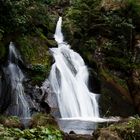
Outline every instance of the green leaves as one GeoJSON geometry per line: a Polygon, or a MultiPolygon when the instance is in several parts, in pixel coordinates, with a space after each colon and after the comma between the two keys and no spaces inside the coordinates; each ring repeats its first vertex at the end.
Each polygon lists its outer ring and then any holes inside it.
{"type": "Polygon", "coordinates": [[[47,5],[46,5],[44,0],[37,0],[39,1],[33,0],[6,0],[4,1],[0,1],[0,26],[3,28],[6,33],[20,31],[20,32],[24,32],[34,27],[39,21],[39,24],[45,24],[46,20],[48,20],[47,11],[47,5]]]}
{"type": "Polygon", "coordinates": [[[45,127],[41,126],[36,128],[31,129],[27,129],[23,130],[23,131],[17,128],[6,128],[1,125],[0,126],[0,140],[16,140],[14,139],[23,140],[62,140],[62,134],[59,130],[45,127]]]}
{"type": "Polygon", "coordinates": [[[117,132],[119,136],[121,136],[122,139],[127,140],[136,140],[140,138],[140,118],[133,118],[133,119],[128,121],[127,123],[125,122],[121,124],[117,124],[113,125],[110,126],[110,130],[113,130],[117,132]]]}
{"type": "Polygon", "coordinates": [[[33,66],[33,70],[40,73],[45,73],[46,71],[46,67],[44,65],[38,64],[33,66]]]}

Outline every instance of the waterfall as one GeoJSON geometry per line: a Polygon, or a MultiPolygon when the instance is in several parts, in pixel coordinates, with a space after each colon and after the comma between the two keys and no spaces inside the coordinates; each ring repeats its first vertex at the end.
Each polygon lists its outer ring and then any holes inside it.
{"type": "MultiPolygon", "coordinates": [[[[3,98],[3,99],[7,97],[7,100],[9,99],[10,100],[10,104],[6,110],[6,114],[11,115],[18,116],[23,119],[29,118],[30,116],[30,111],[28,103],[27,103],[24,91],[24,88],[22,83],[24,78],[24,76],[22,72],[17,63],[18,60],[21,60],[21,58],[13,43],[11,42],[9,46],[9,52],[8,63],[7,67],[5,67],[3,68],[5,79],[6,86],[7,90],[3,98]]],[[[5,105],[6,107],[6,102],[7,102],[6,100],[5,105]]],[[[5,102],[4,101],[0,101],[3,102],[5,102]]],[[[0,99],[2,100],[2,98],[0,99]]]]}
{"type": "Polygon", "coordinates": [[[99,111],[98,107],[97,98],[98,95],[90,92],[88,88],[88,70],[81,56],[77,53],[70,49],[70,45],[63,41],[64,39],[61,29],[62,23],[62,17],[60,17],[57,23],[56,29],[54,37],[58,45],[58,48],[51,48],[50,50],[54,58],[55,62],[52,66],[49,77],[49,81],[50,81],[52,88],[55,94],[56,94],[60,112],[62,118],[99,118],[99,111]]]}

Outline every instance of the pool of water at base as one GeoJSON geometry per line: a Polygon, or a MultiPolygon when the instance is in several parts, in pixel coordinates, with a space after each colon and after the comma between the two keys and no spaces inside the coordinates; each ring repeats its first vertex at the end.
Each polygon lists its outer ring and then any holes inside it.
{"type": "Polygon", "coordinates": [[[58,120],[57,119],[59,126],[61,130],[67,133],[69,133],[73,132],[77,134],[89,134],[91,135],[97,127],[98,123],[96,122],[88,121],[74,120],[63,120],[59,119],[58,120]]]}

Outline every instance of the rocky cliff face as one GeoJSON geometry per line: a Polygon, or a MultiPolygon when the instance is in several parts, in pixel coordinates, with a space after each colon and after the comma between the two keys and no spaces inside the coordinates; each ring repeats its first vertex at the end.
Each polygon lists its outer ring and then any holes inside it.
{"type": "MultiPolygon", "coordinates": [[[[56,45],[53,38],[53,34],[55,29],[55,24],[57,15],[51,13],[49,8],[52,6],[51,2],[47,3],[43,1],[31,1],[33,2],[28,1],[20,1],[16,2],[10,1],[0,1],[0,5],[1,12],[0,17],[1,18],[0,25],[0,78],[0,82],[1,80],[4,86],[4,77],[1,71],[4,66],[7,62],[8,48],[10,41],[13,41],[16,47],[20,52],[22,56],[23,63],[19,63],[19,66],[22,70],[26,77],[23,82],[25,87],[25,91],[30,107],[32,113],[37,112],[45,112],[50,113],[50,108],[46,102],[43,96],[40,88],[42,83],[48,75],[52,60],[49,53],[49,48],[56,45]],[[50,6],[48,9],[48,5],[50,6]]],[[[0,109],[2,114],[9,104],[10,96],[7,96],[7,98],[4,98],[4,102],[7,99],[4,106],[0,109]]],[[[3,90],[0,83],[0,93],[5,91],[8,93],[8,87],[3,90]]],[[[4,97],[0,96],[1,100],[4,97]]]]}

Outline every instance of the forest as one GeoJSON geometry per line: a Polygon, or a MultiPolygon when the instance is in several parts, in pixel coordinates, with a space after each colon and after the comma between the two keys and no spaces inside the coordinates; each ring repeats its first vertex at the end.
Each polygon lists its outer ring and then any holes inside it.
{"type": "MultiPolygon", "coordinates": [[[[140,4],[139,0],[1,0],[0,3],[0,139],[3,140],[110,140],[136,140],[140,139],[140,49],[140,4]],[[119,118],[119,121],[98,123],[96,130],[93,129],[91,134],[79,134],[72,130],[68,133],[61,129],[60,123],[64,118],[70,118],[70,123],[74,116],[81,119],[84,115],[88,118],[88,117],[109,118],[119,118]],[[87,105],[87,109],[92,97],[84,96],[83,102],[79,99],[86,92],[93,94],[98,106],[98,115],[88,116],[82,114],[82,108],[87,105]],[[79,104],[80,115],[72,115],[68,108],[75,108],[76,104],[79,104]],[[63,113],[63,106],[66,107],[67,116],[63,113]],[[74,100],[72,96],[76,91],[80,93],[78,99],[78,94],[74,95],[74,100]],[[57,41],[56,37],[63,37],[61,41],[57,41]],[[68,69],[63,65],[62,67],[63,59],[68,69]],[[83,64],[86,70],[81,72],[83,64]],[[70,43],[70,48],[63,48],[64,46],[68,47],[70,43]],[[77,102],[80,102],[74,104],[75,97],[77,102]],[[62,24],[62,35],[60,34],[61,29],[62,24]],[[70,78],[71,74],[75,78],[70,78]],[[66,93],[72,95],[68,97],[66,93]],[[62,103],[62,109],[59,105],[62,103]],[[78,81],[78,75],[80,80],[78,81]],[[58,120],[60,117],[60,122],[58,120]]],[[[96,108],[94,103],[93,108],[96,108]]]]}

